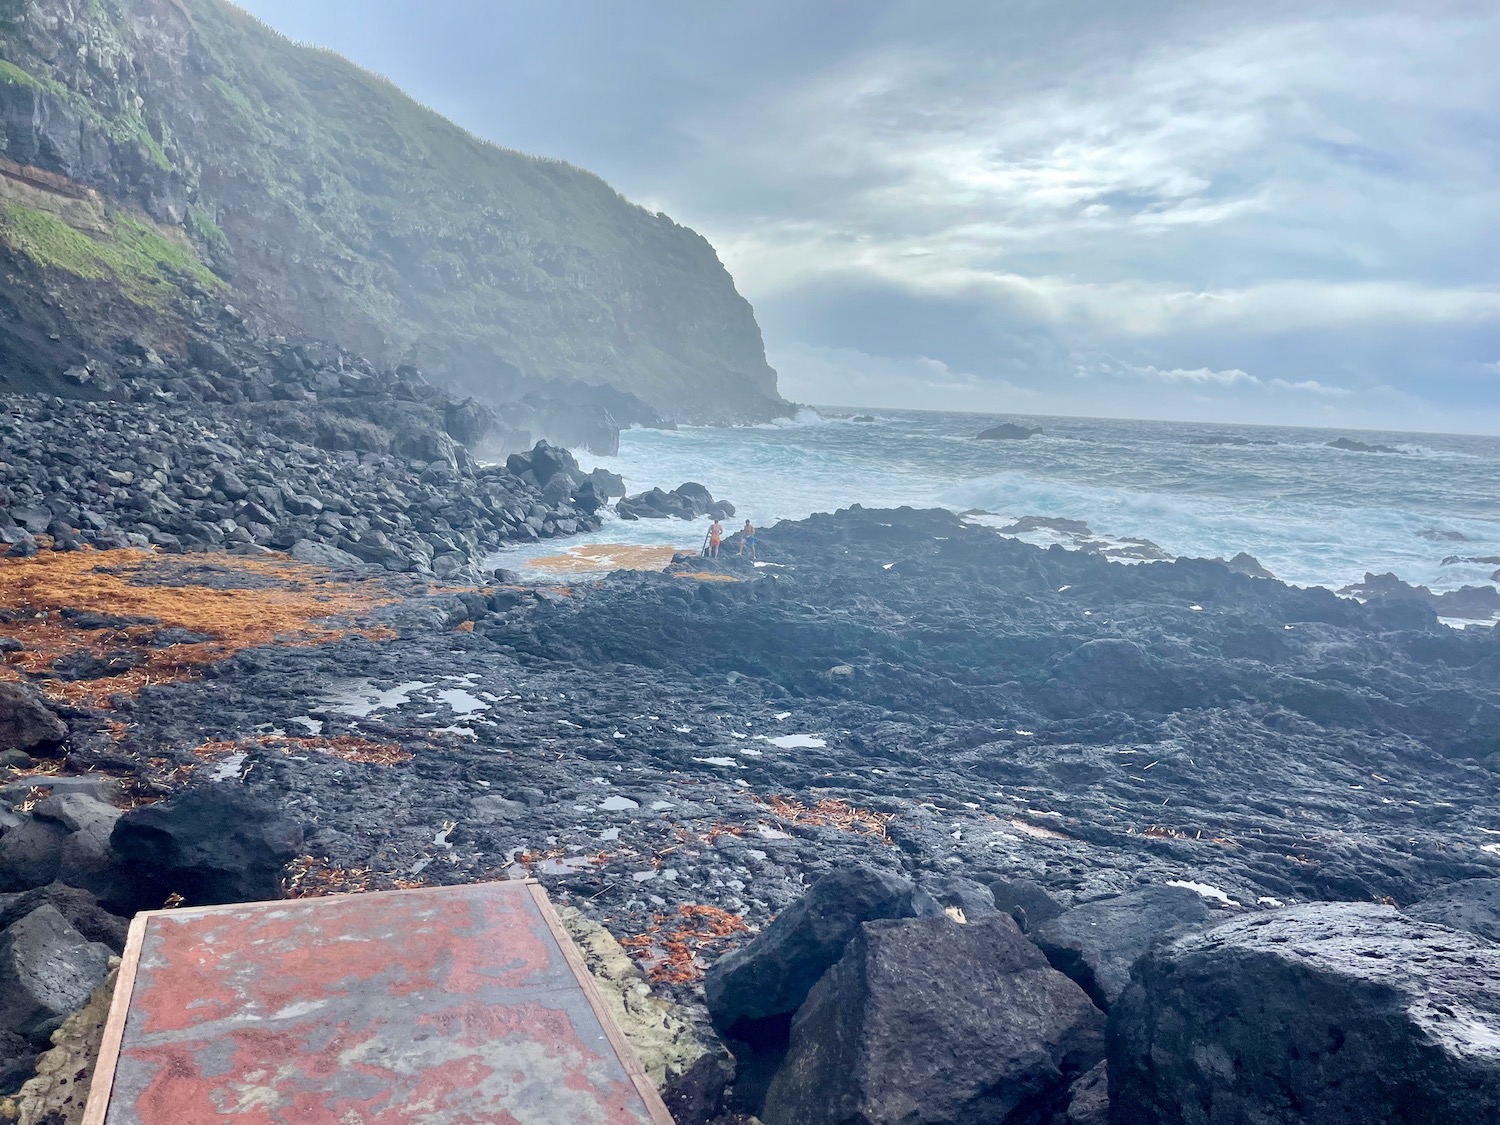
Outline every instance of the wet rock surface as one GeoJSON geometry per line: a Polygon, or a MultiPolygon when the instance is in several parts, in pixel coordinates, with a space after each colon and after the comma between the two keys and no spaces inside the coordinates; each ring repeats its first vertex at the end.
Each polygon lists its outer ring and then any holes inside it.
{"type": "Polygon", "coordinates": [[[1118,1125],[1289,1125],[1310,1121],[1335,1125],[1415,1125],[1494,1120],[1500,1106],[1500,947],[1477,937],[1418,922],[1378,904],[1310,904],[1228,923],[1165,946],[1139,964],[1132,984],[1110,1015],[1109,1062],[1113,1120],[1118,1125]]]}

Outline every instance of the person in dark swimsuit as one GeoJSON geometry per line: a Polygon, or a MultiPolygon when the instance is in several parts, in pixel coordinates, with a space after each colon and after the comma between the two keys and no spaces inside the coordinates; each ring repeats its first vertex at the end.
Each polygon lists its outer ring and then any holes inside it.
{"type": "Polygon", "coordinates": [[[750,521],[746,520],[744,526],[738,553],[743,556],[748,548],[751,559],[756,560],[756,530],[750,521]]]}

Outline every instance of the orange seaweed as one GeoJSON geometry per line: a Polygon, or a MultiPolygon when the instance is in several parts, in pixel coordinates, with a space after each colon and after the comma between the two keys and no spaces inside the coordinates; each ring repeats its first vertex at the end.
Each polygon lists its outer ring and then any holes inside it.
{"type": "Polygon", "coordinates": [[[151,551],[44,553],[28,559],[0,558],[0,604],[16,619],[0,623],[0,635],[19,640],[24,647],[0,665],[0,678],[13,679],[49,674],[58,659],[82,652],[103,658],[127,650],[140,660],[136,667],[114,675],[80,681],[42,680],[40,690],[58,701],[101,704],[116,693],[133,694],[148,685],[194,677],[204,665],[225,659],[246,648],[274,643],[305,645],[325,643],[356,633],[378,640],[393,635],[385,628],[356,625],[354,619],[396,599],[387,590],[360,584],[326,582],[326,571],[286,561],[218,554],[202,556],[208,569],[253,581],[253,588],[218,589],[188,581],[173,581],[173,563],[151,551]],[[160,624],[96,628],[78,628],[60,614],[63,609],[92,611],[113,618],[151,618],[160,624]],[[183,629],[206,639],[152,648],[152,640],[162,628],[183,629]]]}

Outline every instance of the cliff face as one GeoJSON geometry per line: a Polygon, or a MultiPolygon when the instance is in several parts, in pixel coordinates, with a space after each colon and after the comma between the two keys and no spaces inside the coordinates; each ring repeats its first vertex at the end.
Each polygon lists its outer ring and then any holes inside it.
{"type": "Polygon", "coordinates": [[[108,281],[127,304],[164,314],[177,294],[223,294],[293,328],[388,363],[413,362],[459,390],[505,400],[536,380],[579,379],[632,391],[669,418],[687,421],[749,421],[771,417],[783,408],[751,309],[701,235],[628,202],[599,178],[565,163],[530,157],[479,141],[382,81],[333,54],[297,46],[221,0],[0,0],[0,143],[9,162],[54,173],[97,191],[89,226],[73,223],[77,205],[40,205],[37,185],[0,173],[0,229],[12,271],[39,265],[61,276],[83,313],[78,281],[108,281]],[[133,248],[117,269],[108,249],[124,240],[133,248]]]}

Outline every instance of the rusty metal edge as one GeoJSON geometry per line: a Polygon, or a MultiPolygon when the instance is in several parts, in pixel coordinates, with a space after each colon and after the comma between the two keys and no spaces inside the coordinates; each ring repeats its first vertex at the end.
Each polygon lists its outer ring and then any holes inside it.
{"type": "Polygon", "coordinates": [[[596,985],[571,937],[562,926],[543,887],[535,879],[527,878],[524,883],[602,1028],[607,1038],[641,1098],[654,1125],[676,1125],[656,1089],[603,1002],[596,985]]]}
{"type": "Polygon", "coordinates": [[[115,990],[102,1036],[81,1125],[104,1125],[124,1035],[125,1027],[137,974],[149,915],[143,912],[132,919],[118,972],[115,990]]]}

